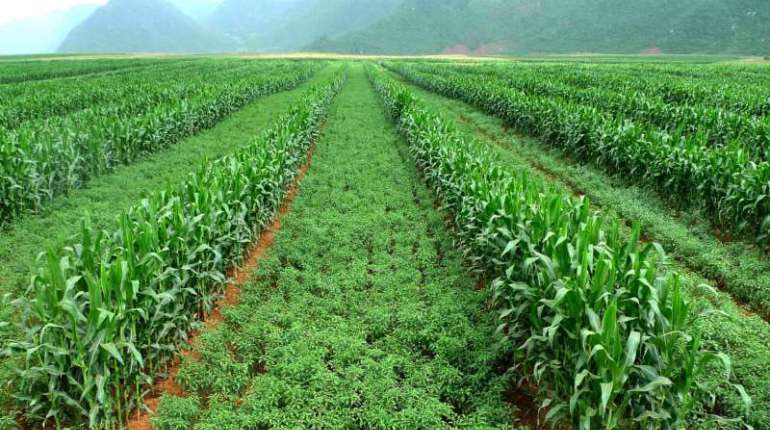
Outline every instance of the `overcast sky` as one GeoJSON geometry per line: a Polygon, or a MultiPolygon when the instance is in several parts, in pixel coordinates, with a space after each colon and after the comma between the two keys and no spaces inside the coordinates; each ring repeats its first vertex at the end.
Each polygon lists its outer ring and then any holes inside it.
{"type": "Polygon", "coordinates": [[[58,10],[66,10],[76,5],[89,4],[106,4],[108,0],[0,0],[0,24],[6,23],[23,18],[38,16],[58,10]]]}

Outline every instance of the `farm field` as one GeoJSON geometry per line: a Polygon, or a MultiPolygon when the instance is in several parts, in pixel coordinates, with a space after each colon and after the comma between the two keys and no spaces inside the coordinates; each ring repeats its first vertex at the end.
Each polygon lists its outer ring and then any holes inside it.
{"type": "Polygon", "coordinates": [[[158,57],[0,61],[0,428],[258,429],[301,428],[326,429],[611,429],[770,429],[770,66],[692,60],[559,58],[527,61],[371,58],[158,57]]]}

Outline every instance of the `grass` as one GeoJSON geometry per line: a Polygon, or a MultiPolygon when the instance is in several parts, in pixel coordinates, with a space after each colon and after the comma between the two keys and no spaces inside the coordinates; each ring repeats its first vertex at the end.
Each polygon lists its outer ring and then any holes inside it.
{"type": "Polygon", "coordinates": [[[177,378],[190,397],[182,398],[165,397],[154,421],[157,429],[187,428],[208,429],[272,428],[367,429],[464,428],[487,429],[512,427],[511,407],[502,398],[509,378],[498,370],[506,354],[492,338],[497,323],[494,313],[484,311],[485,295],[474,289],[474,281],[464,273],[461,255],[455,250],[428,190],[422,186],[405,150],[359,67],[354,68],[347,86],[338,97],[316,151],[312,165],[266,259],[261,262],[255,279],[243,288],[240,304],[223,311],[225,322],[218,329],[204,333],[184,360],[177,378]]]}
{"type": "MultiPolygon", "coordinates": [[[[461,130],[487,143],[511,169],[528,171],[552,186],[577,196],[585,194],[605,213],[623,220],[638,220],[649,239],[662,243],[680,270],[685,273],[691,285],[714,284],[727,291],[741,289],[743,294],[751,294],[752,290],[762,285],[770,285],[770,266],[758,251],[742,243],[723,244],[712,235],[706,224],[698,219],[696,214],[673,214],[660,200],[643,189],[626,186],[591,167],[574,163],[557,151],[553,150],[533,139],[512,134],[501,120],[486,114],[465,103],[431,93],[414,86],[409,86],[427,104],[455,121],[461,130]]],[[[690,294],[699,304],[725,312],[728,317],[712,316],[698,321],[698,327],[707,342],[715,349],[727,352],[731,355],[736,376],[753,397],[754,404],[751,419],[755,428],[770,428],[770,370],[763,364],[770,351],[766,341],[770,336],[770,326],[757,315],[749,316],[728,294],[702,295],[701,290],[691,289],[690,294]]],[[[733,389],[718,389],[721,401],[714,410],[726,409],[730,416],[740,413],[740,403],[733,389]]]]}
{"type": "MultiPolygon", "coordinates": [[[[85,212],[89,213],[95,226],[113,231],[117,215],[149,194],[167,184],[179,183],[202,162],[219,158],[250,142],[279,115],[287,111],[312,83],[322,79],[333,71],[330,67],[315,78],[293,90],[261,98],[225,119],[214,128],[187,139],[140,162],[118,169],[114,173],[97,178],[86,188],[58,198],[43,215],[27,217],[16,222],[7,230],[0,233],[0,295],[13,297],[23,293],[36,266],[37,254],[78,234],[80,230],[80,222],[85,212]]],[[[12,380],[5,366],[0,366],[0,380],[7,381],[0,386],[0,404],[6,404],[8,400],[7,390],[12,380]]],[[[6,303],[0,303],[0,319],[9,320],[15,309],[6,303]]],[[[0,344],[14,334],[13,327],[7,328],[0,335],[0,344]]],[[[4,420],[0,416],[0,430],[4,420]]]]}

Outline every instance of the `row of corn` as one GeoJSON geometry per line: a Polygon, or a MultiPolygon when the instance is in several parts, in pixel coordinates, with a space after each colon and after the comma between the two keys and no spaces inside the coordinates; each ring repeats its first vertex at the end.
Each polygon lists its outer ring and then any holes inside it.
{"type": "Polygon", "coordinates": [[[10,130],[0,130],[0,225],[6,224],[23,212],[40,210],[55,197],[82,186],[89,179],[168,146],[198,131],[212,126],[226,115],[242,107],[254,98],[297,86],[315,72],[318,66],[305,63],[289,63],[265,66],[260,63],[213,74],[205,68],[176,85],[152,85],[107,105],[79,111],[69,115],[41,119],[10,130]]]}
{"type": "Polygon", "coordinates": [[[692,319],[696,317],[682,295],[679,276],[665,271],[665,256],[658,246],[640,241],[638,227],[626,235],[618,224],[597,216],[586,199],[574,200],[570,196],[549,190],[522,172],[509,172],[480,144],[465,137],[442,117],[424,108],[408,89],[382,72],[370,70],[370,79],[407,140],[412,155],[428,184],[432,187],[452,217],[454,227],[470,263],[489,281],[502,322],[501,328],[505,342],[512,342],[520,353],[515,358],[515,366],[537,390],[537,397],[545,419],[558,427],[569,425],[576,429],[682,429],[694,406],[705,396],[698,383],[708,365],[729,366],[729,358],[723,354],[703,351],[698,337],[691,334],[692,319]]]}
{"type": "Polygon", "coordinates": [[[591,162],[605,170],[642,183],[660,191],[663,195],[704,210],[715,225],[725,230],[752,236],[760,244],[770,245],[770,160],[756,160],[737,143],[709,149],[703,134],[670,134],[651,127],[607,114],[594,108],[534,94],[523,93],[494,78],[446,73],[442,65],[428,67],[393,63],[390,67],[414,83],[447,96],[459,98],[503,119],[522,132],[542,138],[544,142],[558,146],[579,159],[591,162]]]}
{"type": "Polygon", "coordinates": [[[141,405],[145,391],[156,375],[163,371],[202,316],[211,310],[226,281],[225,269],[239,262],[244,249],[273,218],[317,134],[331,101],[345,80],[338,72],[333,79],[313,87],[289,113],[277,119],[273,127],[248,145],[217,161],[205,162],[180,185],[156,192],[121,215],[115,231],[97,231],[84,220],[78,244],[48,251],[26,297],[17,301],[23,315],[21,329],[25,336],[5,349],[19,361],[14,393],[30,424],[109,429],[123,427],[130,413],[141,405]]]}
{"type": "MultiPolygon", "coordinates": [[[[443,68],[449,73],[467,73],[484,76],[526,94],[533,94],[580,105],[593,107],[604,113],[633,121],[671,134],[688,136],[706,149],[730,146],[740,148],[756,160],[767,159],[770,154],[770,118],[732,111],[727,107],[716,106],[712,103],[689,100],[683,103],[673,102],[641,85],[635,85],[634,79],[630,77],[593,84],[586,88],[569,83],[570,74],[545,66],[516,66],[460,67],[450,66],[443,68]]],[[[649,85],[657,81],[666,83],[677,79],[668,75],[647,73],[646,79],[649,85]]],[[[734,95],[749,98],[754,95],[744,88],[739,92],[736,88],[734,95]]],[[[698,84],[705,85],[712,81],[719,82],[718,77],[699,78],[698,84]]],[[[770,95],[764,102],[770,107],[770,95]]]]}
{"type": "Polygon", "coordinates": [[[141,100],[140,96],[168,87],[181,85],[205,76],[209,79],[217,79],[219,74],[247,64],[244,60],[228,60],[223,65],[222,60],[170,60],[159,63],[154,63],[92,75],[76,76],[72,78],[30,81],[0,87],[0,127],[9,130],[17,128],[30,121],[48,119],[67,115],[79,111],[110,105],[118,105],[130,98],[137,101],[141,100]]]}

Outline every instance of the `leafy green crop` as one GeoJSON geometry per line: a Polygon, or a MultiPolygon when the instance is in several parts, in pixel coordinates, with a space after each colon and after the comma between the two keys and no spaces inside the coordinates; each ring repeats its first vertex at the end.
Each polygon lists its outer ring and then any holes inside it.
{"type": "Polygon", "coordinates": [[[540,137],[545,141],[563,148],[581,160],[590,161],[607,170],[642,182],[672,197],[706,210],[714,224],[727,230],[752,235],[758,243],[770,244],[770,161],[752,155],[742,142],[731,139],[726,145],[709,148],[708,137],[712,132],[702,131],[690,134],[680,130],[670,133],[644,123],[635,123],[622,116],[605,113],[592,106],[588,106],[519,91],[496,79],[485,75],[453,74],[446,71],[446,66],[420,66],[390,63],[390,67],[414,83],[448,96],[460,98],[504,119],[519,130],[540,137]]]}
{"type": "Polygon", "coordinates": [[[648,74],[645,82],[638,83],[633,73],[624,74],[625,68],[621,66],[594,66],[568,70],[561,65],[513,66],[500,66],[461,67],[443,66],[444,73],[484,76],[523,93],[537,95],[568,103],[593,107],[605,114],[619,117],[650,126],[673,135],[690,135],[705,148],[723,147],[738,142],[755,160],[767,159],[770,154],[770,120],[763,116],[770,111],[770,98],[764,94],[769,84],[742,75],[732,78],[739,83],[723,80],[722,69],[712,67],[712,73],[694,80],[670,75],[676,71],[687,73],[693,68],[660,69],[648,74]],[[590,85],[574,85],[570,83],[597,75],[603,79],[592,80],[590,85]],[[717,91],[706,98],[703,93],[708,90],[717,91]],[[731,100],[719,103],[720,98],[731,100]],[[680,86],[672,88],[672,81],[680,86]],[[606,76],[611,70],[616,74],[606,76]],[[713,88],[718,82],[719,88],[713,88]]]}
{"type": "MultiPolygon", "coordinates": [[[[112,106],[128,104],[136,109],[142,107],[142,97],[158,92],[159,87],[178,87],[182,84],[189,85],[200,79],[202,74],[215,74],[207,77],[206,81],[221,80],[223,71],[229,71],[235,68],[241,69],[249,64],[247,60],[186,60],[170,60],[155,64],[151,62],[136,67],[111,71],[95,75],[76,76],[67,79],[35,80],[0,87],[0,126],[9,130],[17,128],[28,121],[46,119],[67,115],[86,109],[93,110],[107,105],[112,106]]],[[[266,65],[268,70],[279,65],[266,65]]]]}
{"type": "Polygon", "coordinates": [[[213,163],[204,163],[183,185],[153,194],[118,218],[120,227],[114,232],[96,231],[84,220],[79,244],[49,251],[27,297],[16,302],[23,311],[24,339],[11,344],[10,350],[23,352],[15,394],[29,422],[60,426],[86,424],[92,428],[115,428],[125,422],[129,413],[141,404],[144,386],[163,370],[198,319],[211,309],[226,280],[225,270],[240,259],[244,245],[252,241],[264,225],[271,220],[315,137],[328,106],[345,80],[336,76],[331,82],[315,87],[290,113],[278,119],[274,127],[246,147],[213,163]]]}
{"type": "Polygon", "coordinates": [[[114,104],[80,111],[73,114],[30,122],[19,128],[11,130],[0,129],[0,225],[5,224],[21,213],[42,208],[54,197],[81,186],[91,177],[96,176],[174,143],[181,138],[211,126],[227,114],[241,107],[256,97],[293,87],[304,81],[317,70],[317,66],[304,63],[280,63],[275,66],[256,63],[214,73],[204,67],[175,85],[153,84],[132,88],[126,83],[114,83],[128,87],[124,97],[114,104]]]}
{"type": "Polygon", "coordinates": [[[522,353],[516,364],[539,388],[538,393],[548,420],[582,429],[605,428],[680,428],[697,401],[704,395],[697,382],[709,363],[719,362],[729,369],[731,361],[725,354],[702,351],[699,337],[689,335],[695,314],[682,296],[679,275],[665,272],[665,257],[660,246],[640,242],[638,226],[629,239],[620,234],[618,223],[610,223],[594,213],[586,199],[574,201],[569,196],[540,188],[523,173],[508,173],[479,145],[467,139],[439,116],[426,110],[405,87],[377,72],[371,72],[374,84],[407,139],[415,160],[453,218],[457,232],[473,266],[490,280],[502,321],[501,332],[522,353]]]}
{"type": "Polygon", "coordinates": [[[96,74],[147,66],[161,62],[163,60],[127,59],[105,59],[86,61],[77,59],[73,60],[37,61],[22,61],[0,64],[0,84],[12,84],[22,82],[26,82],[92,74],[96,74]]]}

